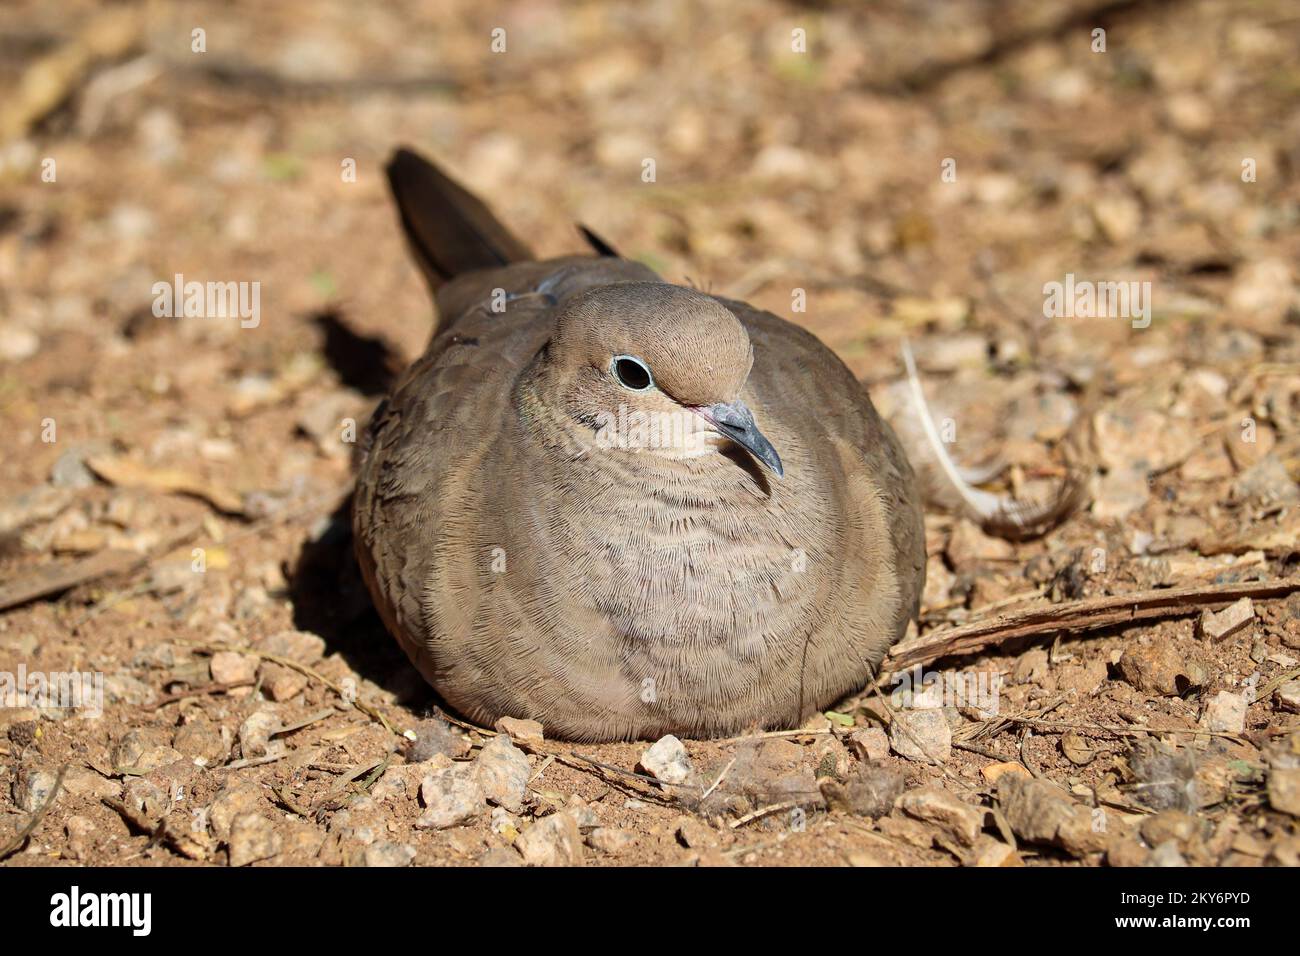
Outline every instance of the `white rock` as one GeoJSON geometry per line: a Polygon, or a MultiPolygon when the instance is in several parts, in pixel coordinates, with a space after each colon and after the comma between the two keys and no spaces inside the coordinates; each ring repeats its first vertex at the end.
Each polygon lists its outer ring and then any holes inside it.
{"type": "Polygon", "coordinates": [[[688,753],[680,740],[672,735],[666,735],[645,751],[640,758],[640,767],[659,781],[670,784],[681,784],[686,782],[695,774],[688,753]]]}
{"type": "Polygon", "coordinates": [[[427,809],[415,823],[416,828],[442,829],[466,823],[486,809],[486,800],[476,765],[471,763],[458,763],[444,769],[436,771],[426,776],[420,785],[420,798],[427,809]]]}
{"type": "Polygon", "coordinates": [[[1221,691],[1207,702],[1201,720],[1202,725],[1207,729],[1218,732],[1239,733],[1244,732],[1247,709],[1249,701],[1246,695],[1225,691],[1221,691]]]}
{"type": "Polygon", "coordinates": [[[1203,612],[1200,620],[1199,629],[1202,636],[1210,640],[1219,641],[1235,634],[1254,620],[1255,613],[1251,599],[1244,597],[1216,613],[1208,610],[1203,612]]]}
{"type": "Polygon", "coordinates": [[[509,736],[502,734],[491,739],[482,749],[475,763],[480,784],[488,800],[517,814],[522,810],[531,769],[527,756],[513,744],[509,736]]]}

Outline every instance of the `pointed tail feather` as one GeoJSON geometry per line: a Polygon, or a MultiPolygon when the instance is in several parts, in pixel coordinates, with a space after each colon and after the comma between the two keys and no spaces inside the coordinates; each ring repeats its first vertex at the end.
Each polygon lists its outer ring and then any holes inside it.
{"type": "Polygon", "coordinates": [[[611,244],[593,230],[583,224],[578,223],[577,228],[589,245],[599,256],[621,258],[620,254],[615,250],[611,244]]]}
{"type": "Polygon", "coordinates": [[[386,171],[407,238],[432,291],[461,273],[533,259],[533,253],[500,222],[483,202],[420,155],[400,147],[388,162],[386,171]]]}

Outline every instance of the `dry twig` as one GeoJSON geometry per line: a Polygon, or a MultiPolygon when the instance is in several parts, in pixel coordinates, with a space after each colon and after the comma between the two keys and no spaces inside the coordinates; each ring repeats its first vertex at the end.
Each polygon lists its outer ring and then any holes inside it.
{"type": "Polygon", "coordinates": [[[1061,633],[1080,633],[1119,625],[1188,616],[1208,607],[1229,604],[1243,597],[1258,601],[1285,597],[1300,590],[1300,579],[1283,581],[1241,583],[1152,590],[1093,598],[1030,609],[950,629],[946,629],[894,645],[881,668],[893,671],[930,663],[945,657],[974,654],[1016,639],[1041,637],[1061,633]]]}

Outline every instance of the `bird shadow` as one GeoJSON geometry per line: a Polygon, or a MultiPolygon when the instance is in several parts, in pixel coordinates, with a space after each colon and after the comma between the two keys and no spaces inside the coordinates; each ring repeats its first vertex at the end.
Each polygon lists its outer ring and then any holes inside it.
{"type": "MultiPolygon", "coordinates": [[[[435,703],[437,698],[388,633],[371,600],[354,553],[351,519],[352,498],[350,494],[303,544],[292,563],[289,593],[294,626],[319,636],[326,642],[327,653],[339,653],[354,673],[393,694],[396,700],[422,712],[435,703]]],[[[370,397],[389,393],[402,366],[400,356],[382,339],[364,335],[350,328],[340,310],[331,308],[310,317],[322,334],[321,355],[343,385],[370,397]]]]}
{"type": "Polygon", "coordinates": [[[289,591],[294,626],[323,638],[327,653],[338,653],[357,676],[394,695],[394,701],[423,714],[442,704],[388,632],[371,599],[354,552],[351,525],[352,496],[348,497],[302,546],[293,565],[289,591]]]}
{"type": "Polygon", "coordinates": [[[323,334],[321,350],[326,363],[333,369],[343,385],[370,397],[389,395],[404,364],[400,355],[390,344],[381,338],[362,334],[349,326],[338,309],[327,309],[312,315],[311,320],[323,334]]]}
{"type": "Polygon", "coordinates": [[[753,458],[751,454],[739,446],[732,444],[720,450],[720,453],[749,474],[763,494],[770,497],[772,488],[767,476],[764,472],[762,466],[753,458]]]}

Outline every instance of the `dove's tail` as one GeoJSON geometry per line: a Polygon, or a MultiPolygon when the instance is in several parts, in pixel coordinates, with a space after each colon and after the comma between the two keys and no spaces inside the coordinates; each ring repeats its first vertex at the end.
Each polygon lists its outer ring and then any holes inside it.
{"type": "Polygon", "coordinates": [[[386,171],[408,241],[431,289],[436,291],[443,283],[464,272],[501,266],[534,258],[529,248],[503,225],[483,202],[444,173],[436,166],[410,150],[399,148],[388,162],[386,171]]]}
{"type": "Polygon", "coordinates": [[[1064,520],[1085,503],[1088,491],[1086,470],[1074,462],[1052,495],[1047,500],[1027,501],[986,491],[975,486],[995,476],[999,469],[968,469],[960,467],[952,458],[940,436],[925,398],[910,347],[903,341],[901,348],[908,377],[903,385],[907,398],[889,419],[902,442],[917,475],[926,504],[965,515],[983,527],[985,531],[1002,537],[1018,539],[1043,534],[1064,520]]]}

